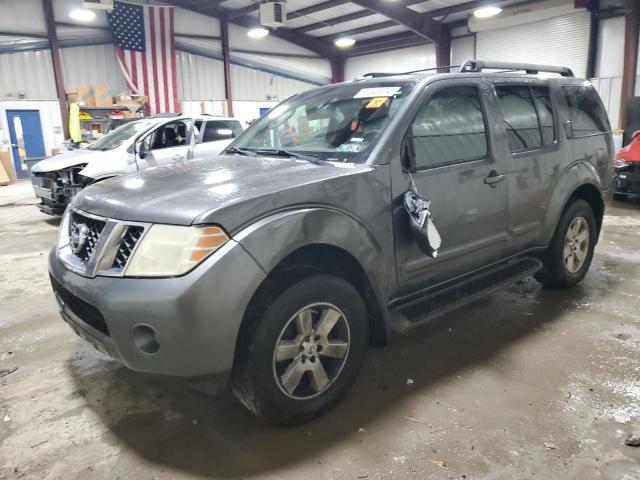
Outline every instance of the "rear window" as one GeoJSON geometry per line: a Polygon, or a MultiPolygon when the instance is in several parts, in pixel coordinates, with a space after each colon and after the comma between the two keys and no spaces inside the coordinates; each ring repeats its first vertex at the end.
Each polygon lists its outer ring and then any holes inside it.
{"type": "Polygon", "coordinates": [[[572,124],[575,137],[581,137],[608,132],[610,128],[607,116],[596,90],[591,86],[564,86],[563,90],[566,97],[569,108],[569,113],[572,124]]]}
{"type": "Polygon", "coordinates": [[[234,138],[242,132],[242,128],[239,122],[234,121],[212,120],[206,122],[203,138],[203,143],[220,140],[234,138]]]}

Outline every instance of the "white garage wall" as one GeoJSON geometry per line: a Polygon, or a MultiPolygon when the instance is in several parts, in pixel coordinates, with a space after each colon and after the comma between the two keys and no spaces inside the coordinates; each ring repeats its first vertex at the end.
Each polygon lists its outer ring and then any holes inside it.
{"type": "Polygon", "coordinates": [[[127,88],[126,84],[120,70],[112,44],[105,44],[77,47],[65,48],[61,49],[61,61],[65,86],[70,86],[83,83],[86,84],[106,84],[110,86],[114,96],[127,88]]]}
{"type": "Polygon", "coordinates": [[[567,66],[571,68],[576,76],[583,78],[586,74],[587,57],[589,38],[589,15],[586,11],[561,16],[531,23],[488,31],[477,32],[477,42],[476,46],[477,58],[487,60],[523,62],[567,66]]]}
{"type": "Polygon", "coordinates": [[[419,46],[411,47],[373,54],[353,57],[347,59],[345,67],[345,80],[351,80],[366,73],[373,72],[387,72],[394,73],[434,67],[436,66],[435,48],[433,44],[427,44],[419,46]]]}
{"type": "Polygon", "coordinates": [[[32,99],[57,99],[50,50],[40,50],[6,54],[0,54],[0,99],[17,99],[21,98],[32,99]]]}
{"type": "Polygon", "coordinates": [[[221,99],[225,98],[223,64],[221,61],[181,51],[176,51],[178,97],[182,100],[206,100],[221,99]]]}

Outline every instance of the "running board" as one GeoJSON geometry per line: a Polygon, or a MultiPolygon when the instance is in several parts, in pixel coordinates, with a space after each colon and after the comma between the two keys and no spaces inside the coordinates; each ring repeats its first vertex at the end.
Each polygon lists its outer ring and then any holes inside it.
{"type": "Polygon", "coordinates": [[[433,292],[428,292],[424,295],[395,307],[392,317],[392,330],[403,332],[420,325],[436,317],[444,314],[506,286],[530,276],[542,269],[542,263],[535,257],[524,257],[498,266],[445,286],[433,292]]]}

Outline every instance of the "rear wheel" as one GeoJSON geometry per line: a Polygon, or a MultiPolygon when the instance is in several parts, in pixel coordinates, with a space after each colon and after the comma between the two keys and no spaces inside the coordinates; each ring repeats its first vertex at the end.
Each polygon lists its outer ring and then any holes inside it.
{"type": "Polygon", "coordinates": [[[233,372],[232,387],[237,398],[256,415],[278,424],[295,425],[311,420],[334,406],[353,384],[364,357],[368,335],[368,328],[363,301],[354,287],[343,279],[330,275],[316,275],[301,280],[272,297],[264,308],[252,308],[242,334],[238,358],[233,372]]]}
{"type": "Polygon", "coordinates": [[[595,218],[591,206],[585,201],[580,199],[573,202],[568,206],[561,218],[551,243],[545,253],[543,260],[544,268],[535,277],[540,283],[549,288],[561,289],[573,287],[584,278],[590,266],[597,237],[597,230],[595,218]]]}

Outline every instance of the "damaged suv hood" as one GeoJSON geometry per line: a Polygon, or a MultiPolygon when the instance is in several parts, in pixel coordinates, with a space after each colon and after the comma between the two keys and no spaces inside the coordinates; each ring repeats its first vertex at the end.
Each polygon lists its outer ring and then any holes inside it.
{"type": "Polygon", "coordinates": [[[302,160],[268,157],[252,157],[227,155],[208,159],[192,161],[151,168],[141,172],[112,179],[89,186],[74,198],[73,206],[89,213],[122,220],[185,225],[204,223],[218,223],[230,231],[268,212],[294,205],[326,203],[330,199],[340,200],[341,196],[340,190],[344,189],[343,199],[348,197],[356,186],[347,178],[355,174],[373,171],[371,166],[349,164],[339,165],[318,165],[302,160]]]}
{"type": "Polygon", "coordinates": [[[85,164],[98,159],[103,159],[105,156],[104,152],[96,150],[82,149],[65,152],[48,158],[47,158],[37,163],[32,169],[33,172],[40,173],[51,172],[78,165],[85,164]]]}

